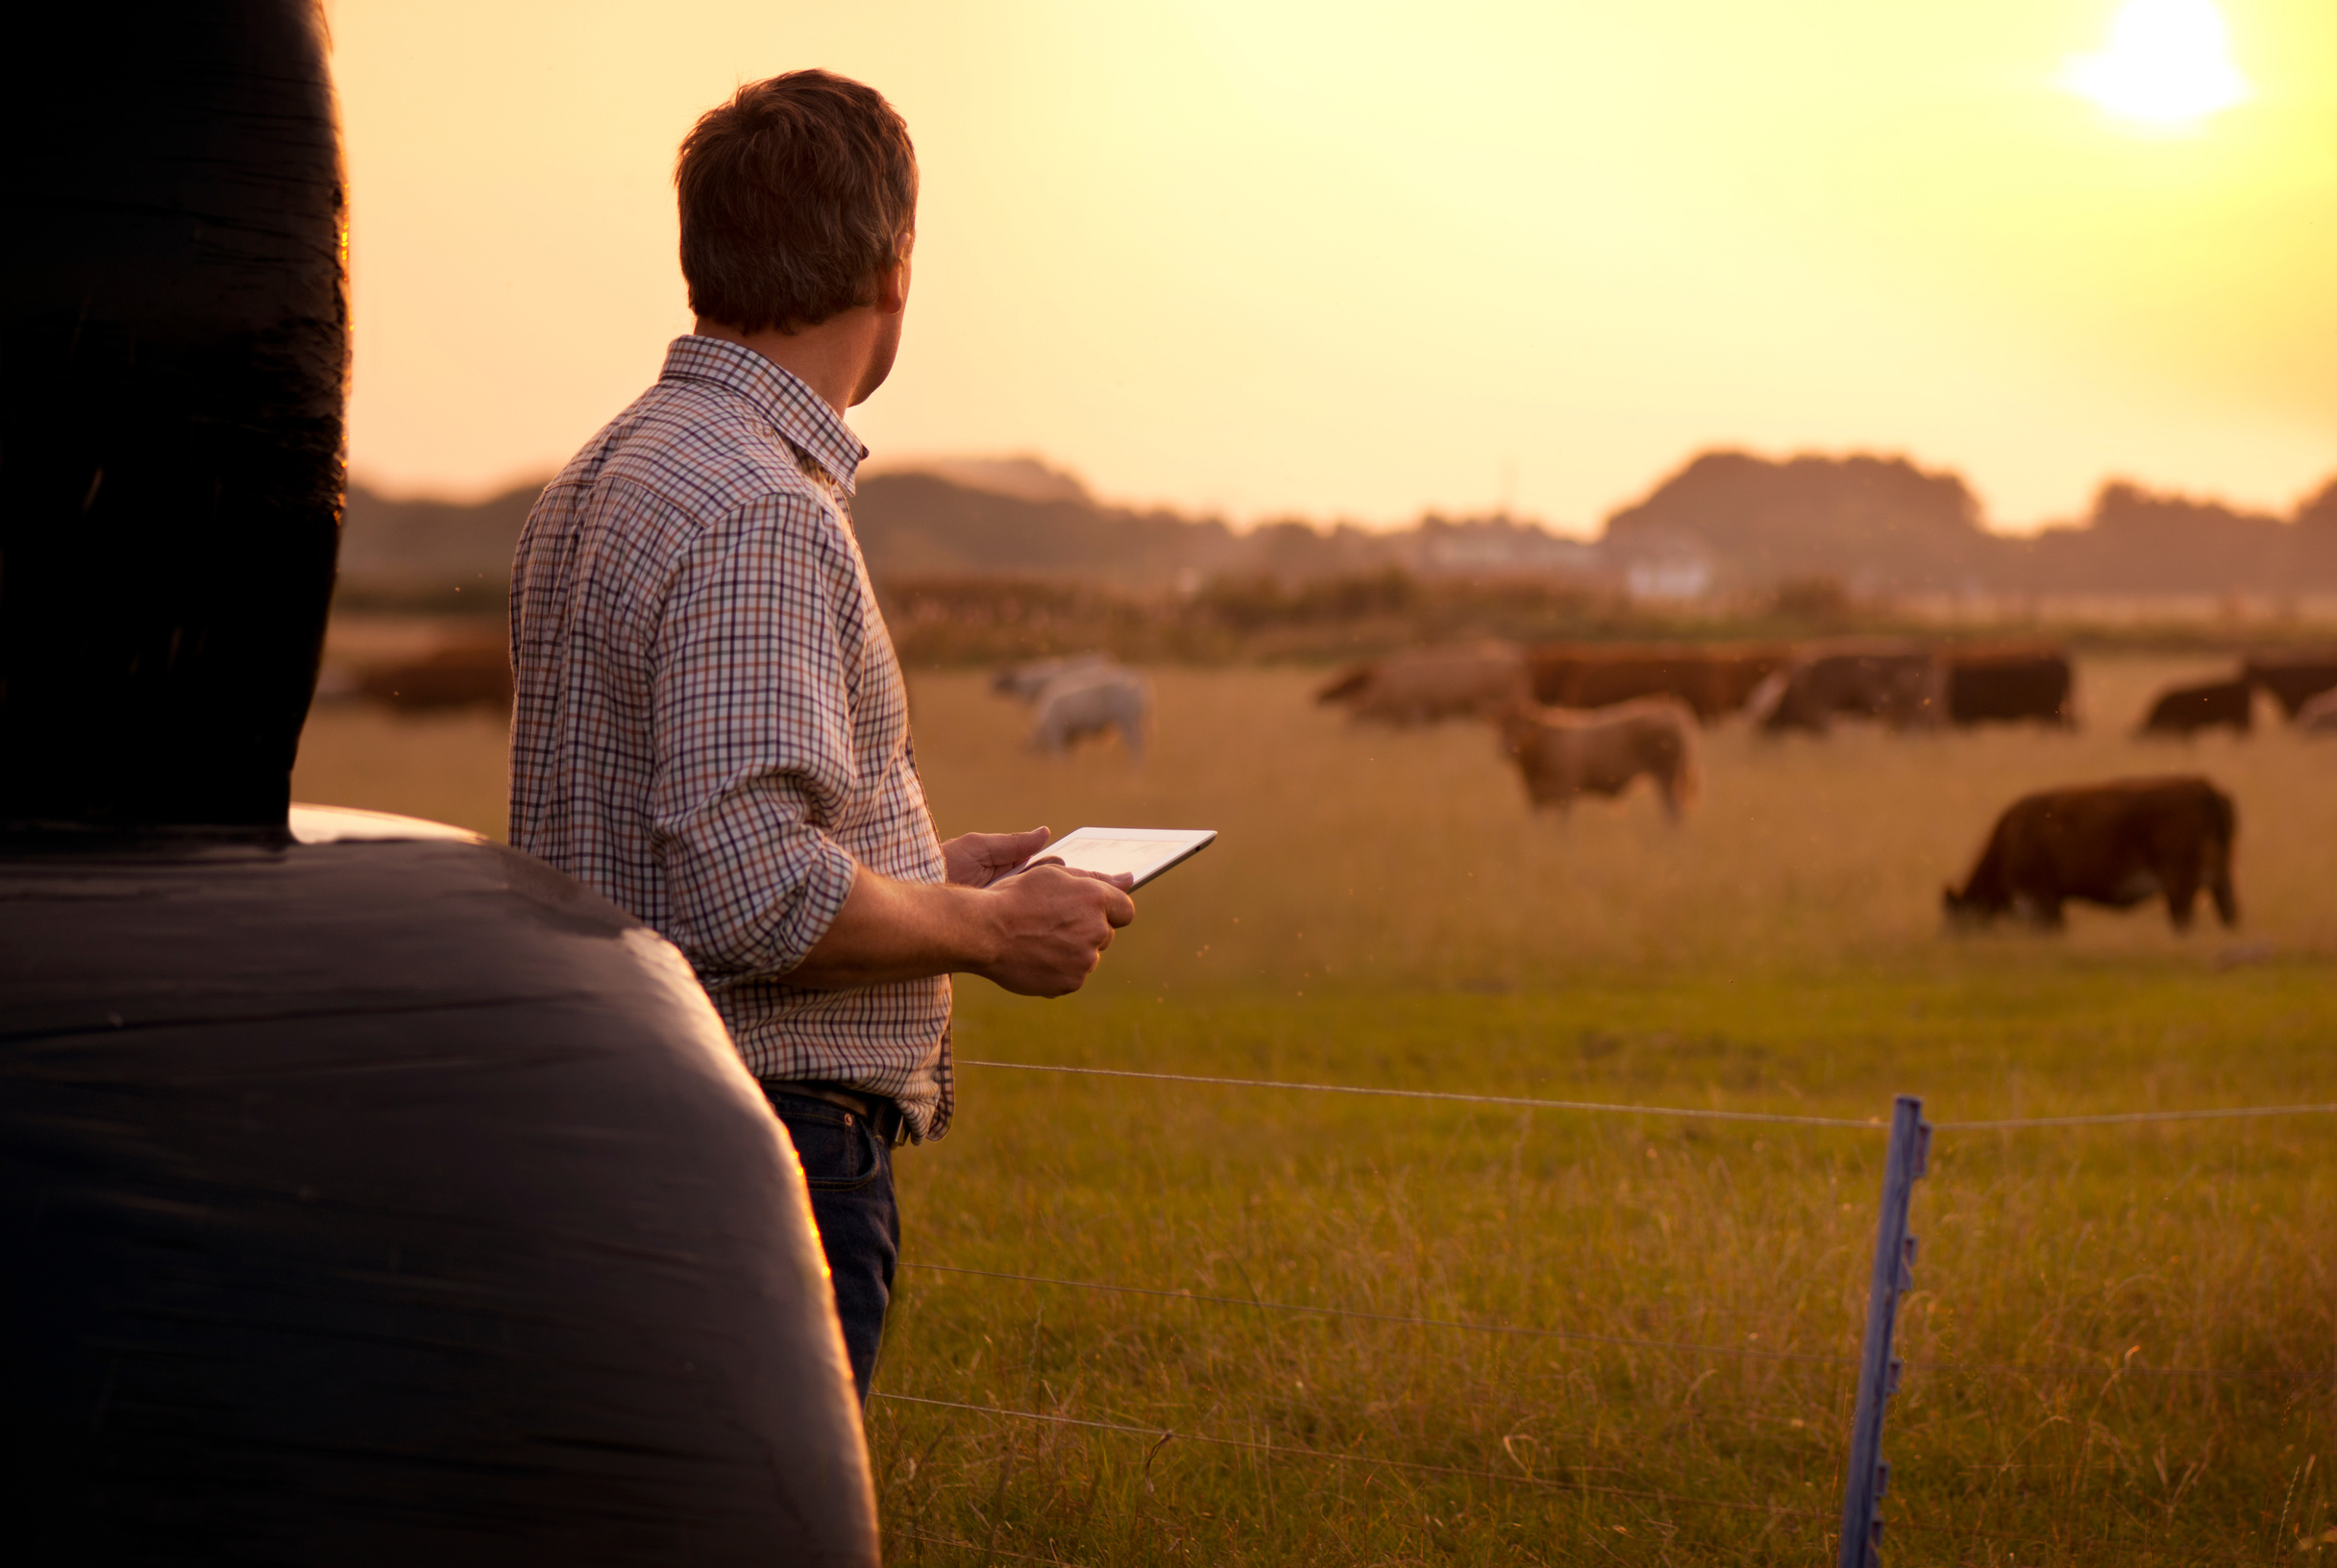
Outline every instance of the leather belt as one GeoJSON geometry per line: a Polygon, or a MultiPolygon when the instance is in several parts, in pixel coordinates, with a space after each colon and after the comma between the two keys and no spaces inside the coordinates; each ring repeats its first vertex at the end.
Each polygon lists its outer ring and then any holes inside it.
{"type": "Polygon", "coordinates": [[[768,1080],[769,1085],[781,1092],[821,1100],[859,1115],[889,1147],[897,1147],[908,1140],[908,1126],[898,1104],[889,1097],[874,1095],[831,1083],[768,1080]]]}

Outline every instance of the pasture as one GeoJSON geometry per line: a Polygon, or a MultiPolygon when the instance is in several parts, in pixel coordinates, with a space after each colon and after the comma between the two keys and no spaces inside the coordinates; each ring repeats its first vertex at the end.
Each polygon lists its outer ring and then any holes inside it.
{"type": "MultiPolygon", "coordinates": [[[[1217,826],[1219,844],[1139,896],[1141,915],[1081,995],[1042,1004],[962,983],[956,1046],[962,1059],[1864,1117],[1915,1091],[1933,1120],[2336,1100],[2337,748],[2284,730],[2147,744],[2127,735],[2153,691],[2216,664],[2130,655],[2081,665],[2080,729],[1756,739],[1737,722],[1705,733],[1703,801],[1676,829],[1645,793],[1536,817],[1484,724],[1391,733],[1311,704],[1312,671],[1157,671],[1154,752],[1135,772],[1113,742],[1051,759],[1021,750],[1026,715],[972,672],[912,674],[916,739],[940,827],[1217,826]],[[2237,799],[2241,932],[2170,933],[2162,912],[2074,909],[2066,935],[1942,936],[1938,901],[2014,795],[2052,784],[2172,770],[2204,772],[2237,799]]],[[[899,1157],[907,1261],[870,1426],[895,1561],[1804,1564],[1830,1559],[1882,1145],[1880,1135],[1052,1075],[966,1065],[952,1135],[899,1157]],[[937,1401],[1136,1429],[1110,1430],[911,1402],[937,1401]]],[[[1911,1224],[1923,1243],[1899,1344],[1911,1363],[1886,1427],[1890,1563],[2124,1564],[2337,1561],[2329,1464],[2337,1366],[2337,1117],[1939,1134],[1911,1224]]],[[[411,718],[337,705],[311,718],[295,795],[501,826],[502,721],[481,713],[411,718]]]]}

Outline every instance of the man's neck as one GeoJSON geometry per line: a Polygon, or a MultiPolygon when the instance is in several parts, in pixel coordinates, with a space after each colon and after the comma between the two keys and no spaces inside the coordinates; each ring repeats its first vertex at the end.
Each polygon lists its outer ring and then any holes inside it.
{"type": "Polygon", "coordinates": [[[694,323],[694,333],[747,347],[800,379],[841,415],[855,403],[867,376],[874,335],[873,312],[857,309],[789,334],[774,329],[750,333],[701,318],[694,323]]]}

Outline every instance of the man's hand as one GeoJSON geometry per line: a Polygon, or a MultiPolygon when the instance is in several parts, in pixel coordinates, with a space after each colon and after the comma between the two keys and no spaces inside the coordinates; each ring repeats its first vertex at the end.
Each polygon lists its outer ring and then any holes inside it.
{"type": "Polygon", "coordinates": [[[947,884],[985,889],[1021,866],[1048,843],[1049,829],[1043,826],[1021,833],[998,834],[966,834],[941,845],[947,884]]]}
{"type": "Polygon", "coordinates": [[[1137,911],[1127,890],[1132,879],[1125,874],[1107,878],[1044,862],[983,895],[998,946],[975,971],[1006,990],[1021,994],[1053,997],[1075,992],[1099,963],[1102,950],[1110,945],[1116,930],[1131,923],[1137,911]]]}
{"type": "Polygon", "coordinates": [[[1119,929],[1134,919],[1129,875],[1107,877],[1045,861],[1012,875],[1046,842],[1046,828],[1021,834],[964,836],[945,845],[946,885],[901,883],[860,868],[841,910],[823,937],[789,976],[796,984],[814,989],[848,989],[954,971],[977,973],[1017,993],[1055,997],[1078,990],[1119,929]]]}

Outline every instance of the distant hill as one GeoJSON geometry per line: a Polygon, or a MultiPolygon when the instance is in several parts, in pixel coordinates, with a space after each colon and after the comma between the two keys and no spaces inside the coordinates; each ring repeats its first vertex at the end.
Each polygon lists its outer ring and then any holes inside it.
{"type": "Polygon", "coordinates": [[[2265,514],[2235,511],[2219,503],[2151,493],[2122,480],[2103,484],[2084,524],[2048,527],[2030,540],[2015,541],[2013,578],[2025,590],[2140,594],[2177,592],[2284,594],[2337,589],[2337,480],[2333,480],[2287,520],[2265,514]]]}
{"type": "MultiPolygon", "coordinates": [[[[948,463],[953,478],[935,472],[878,472],[861,480],[852,505],[853,523],[873,576],[887,578],[996,576],[1096,581],[1127,589],[1191,588],[1217,576],[1267,576],[1297,582],[1400,568],[1422,576],[1594,573],[1598,553],[1588,546],[1507,518],[1451,521],[1431,516],[1411,529],[1390,533],[1284,520],[1237,535],[1221,521],[1100,505],[1070,478],[1023,461],[948,463]]],[[[457,587],[474,597],[504,594],[518,535],[541,484],[525,485],[472,506],[427,501],[391,501],[357,484],[350,489],[340,558],[344,603],[455,607],[457,587]]]]}
{"type": "Polygon", "coordinates": [[[1802,455],[1778,462],[1734,451],[1700,453],[1640,502],[1609,517],[1604,543],[1611,558],[1626,572],[1636,563],[1701,551],[1710,559],[1716,586],[1763,586],[1794,577],[1835,576],[1857,592],[1956,586],[1983,581],[2001,540],[1982,528],[1978,502],[1959,475],[1924,472],[1903,457],[1802,455]]]}
{"type": "Polygon", "coordinates": [[[1797,576],[1835,576],[1855,592],[1980,589],[2006,592],[2288,594],[2337,589],[2337,479],[2285,520],[2113,481],[2103,484],[2084,521],[2050,527],[2026,539],[1986,530],[1977,501],[1959,475],[1921,470],[1903,457],[1801,455],[1779,461],[1730,451],[1700,454],[1638,502],[1611,515],[1602,546],[1612,568],[1627,575],[1651,560],[1702,561],[1716,586],[1762,586],[1797,576]]]}
{"type": "MultiPolygon", "coordinates": [[[[1430,515],[1409,528],[1384,532],[1284,519],[1237,534],[1220,520],[1101,505],[1072,478],[1029,458],[953,460],[865,477],[853,503],[854,524],[873,574],[880,579],[1000,576],[1088,581],[1128,590],[1192,590],[1209,579],[1270,578],[1292,584],[1399,570],[1422,577],[1555,576],[1628,587],[1636,597],[1687,598],[1711,590],[1761,590],[1791,579],[1833,578],[1860,596],[1913,591],[2289,594],[2337,591],[2337,478],[2284,518],[2105,482],[2086,518],[2017,539],[1987,530],[1977,499],[1959,475],[1883,455],[1763,457],[1737,452],[1704,453],[1608,520],[1604,538],[1589,545],[1508,517],[1449,520],[1430,515]]],[[[529,483],[476,504],[389,500],[357,484],[350,491],[340,563],[344,603],[500,608],[518,534],[540,486],[529,483]]]]}

